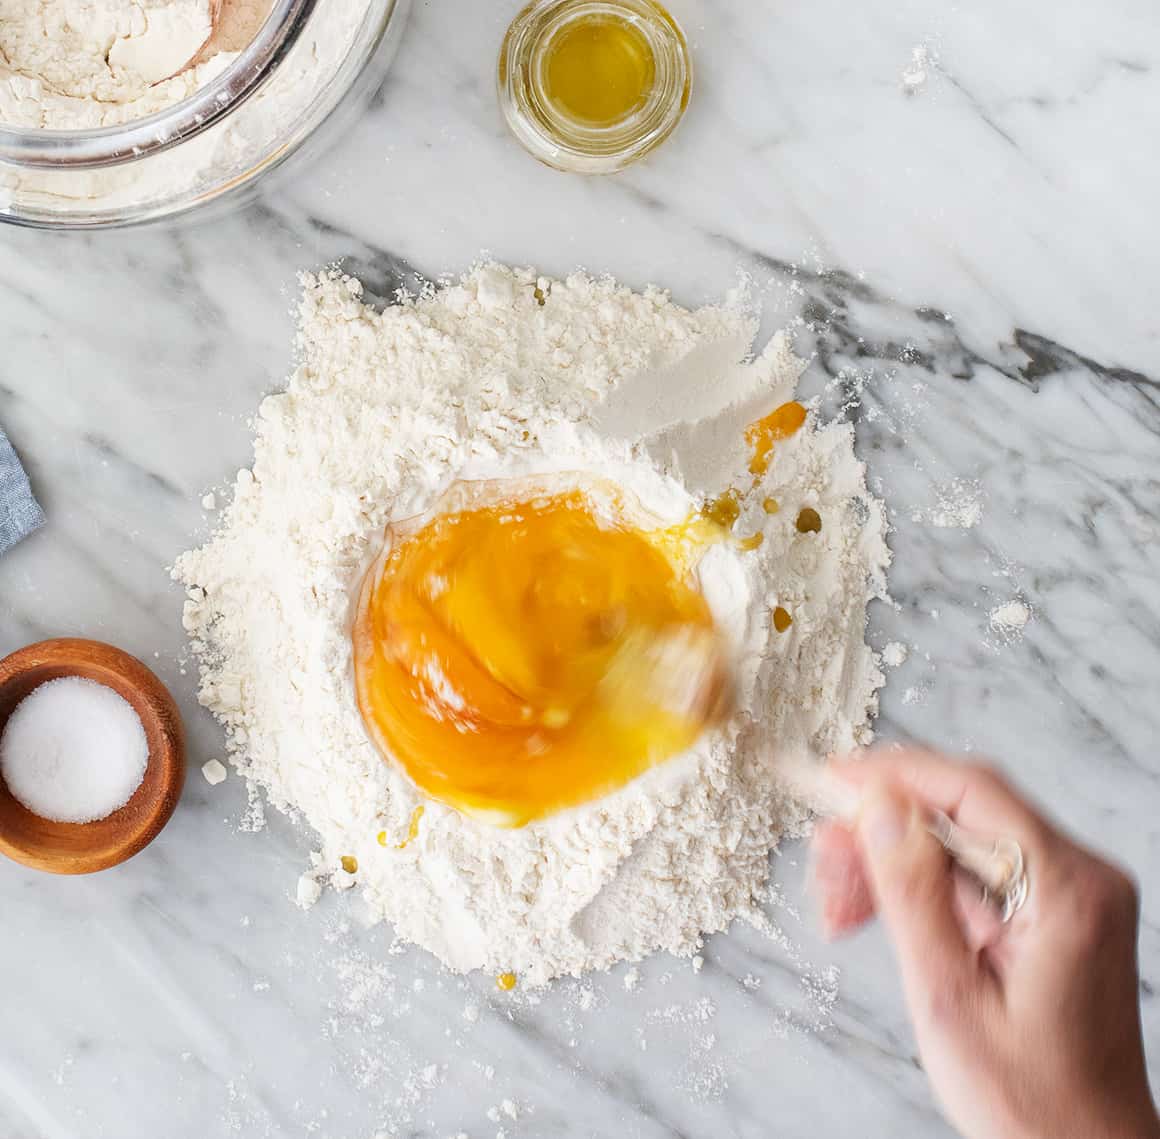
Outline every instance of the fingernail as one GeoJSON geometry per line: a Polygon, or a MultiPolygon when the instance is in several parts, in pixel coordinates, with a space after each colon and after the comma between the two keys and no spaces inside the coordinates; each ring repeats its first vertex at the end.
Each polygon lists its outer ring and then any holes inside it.
{"type": "Polygon", "coordinates": [[[863,805],[858,828],[867,849],[873,854],[889,854],[902,842],[908,828],[909,814],[905,806],[894,796],[882,789],[873,793],[863,805]]]}

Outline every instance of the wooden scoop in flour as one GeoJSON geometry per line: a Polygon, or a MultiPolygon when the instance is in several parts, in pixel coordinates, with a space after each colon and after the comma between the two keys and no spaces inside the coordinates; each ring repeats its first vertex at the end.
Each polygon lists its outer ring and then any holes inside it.
{"type": "Polygon", "coordinates": [[[176,77],[223,50],[231,50],[220,44],[224,0],[182,0],[167,5],[148,8],[148,22],[142,32],[115,40],[108,53],[108,63],[118,70],[134,73],[149,85],[156,85],[176,77]]]}

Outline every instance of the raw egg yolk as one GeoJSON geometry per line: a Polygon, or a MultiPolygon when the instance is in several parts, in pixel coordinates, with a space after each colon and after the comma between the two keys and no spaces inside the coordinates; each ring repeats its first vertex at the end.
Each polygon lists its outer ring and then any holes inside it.
{"type": "Polygon", "coordinates": [[[426,794],[498,825],[516,826],[606,794],[691,745],[707,723],[684,707],[646,697],[641,675],[622,667],[635,659],[626,649],[674,633],[717,637],[707,602],[648,531],[596,513],[586,493],[575,491],[445,513],[388,534],[388,548],[364,580],[353,636],[357,698],[370,737],[426,794]]]}

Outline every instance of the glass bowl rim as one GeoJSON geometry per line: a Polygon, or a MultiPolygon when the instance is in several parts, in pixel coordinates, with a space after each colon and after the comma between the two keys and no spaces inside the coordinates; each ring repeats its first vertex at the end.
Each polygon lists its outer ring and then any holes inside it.
{"type": "MultiPolygon", "coordinates": [[[[253,39],[219,75],[184,99],[147,116],[107,126],[74,130],[51,130],[0,125],[0,162],[24,168],[60,168],[89,169],[120,165],[171,148],[201,133],[229,114],[259,90],[275,72],[278,64],[296,41],[319,0],[277,0],[253,39]]],[[[392,9],[398,0],[386,0],[387,6],[392,9]]]]}
{"type": "MultiPolygon", "coordinates": [[[[303,114],[295,118],[293,130],[225,179],[215,179],[212,185],[183,189],[179,194],[154,200],[108,205],[91,201],[86,209],[62,211],[23,201],[15,209],[0,196],[0,233],[6,225],[27,229],[51,231],[97,231],[146,225],[163,220],[176,220],[206,210],[253,187],[262,175],[280,166],[307,142],[312,133],[334,114],[355,89],[376,53],[388,64],[395,55],[412,0],[367,0],[356,33],[338,67],[311,99],[303,114]]],[[[57,167],[54,173],[71,177],[73,171],[66,167],[57,167]]]]}

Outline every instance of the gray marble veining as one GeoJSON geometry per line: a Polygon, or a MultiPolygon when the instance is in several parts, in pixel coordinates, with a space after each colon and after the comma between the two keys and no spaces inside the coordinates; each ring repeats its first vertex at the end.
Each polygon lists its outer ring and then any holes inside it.
{"type": "Polygon", "coordinates": [[[486,978],[454,978],[418,951],[389,952],[389,932],[363,929],[351,899],[329,898],[305,915],[289,901],[308,838],[280,816],[247,834],[245,793],[235,777],[211,790],[195,768],[221,748],[217,728],[196,705],[175,590],[163,568],[208,526],[199,498],[249,459],[248,415],[289,368],[296,272],[340,257],[382,296],[408,274],[459,271],[483,251],[557,275],[580,264],[636,284],[663,282],[686,304],[719,297],[746,274],[764,303],[767,330],[794,322],[811,392],[854,421],[873,484],[891,506],[894,604],[874,607],[869,636],[912,646],[882,695],[881,732],[994,756],[1079,834],[1128,863],[1143,883],[1142,996],[1152,1072],[1160,1072],[1159,759],[1160,600],[1160,322],[1154,304],[1160,265],[1154,218],[1160,168],[1149,142],[1160,125],[1160,56],[1148,3],[931,6],[910,0],[673,3],[694,44],[698,87],[686,123],[651,160],[611,180],[574,179],[537,166],[506,135],[492,95],[494,52],[517,3],[469,4],[419,3],[382,96],[321,161],[291,164],[260,199],[234,212],[171,227],[87,236],[0,233],[0,419],[24,458],[50,524],[0,561],[0,652],[44,636],[80,632],[116,642],[152,663],[177,695],[191,731],[191,777],[176,819],[144,856],[94,879],[58,880],[1,865],[0,1139],[447,1136],[757,1136],[946,1134],[916,1060],[886,945],[875,930],[833,947],[819,941],[803,886],[805,851],[788,846],[773,861],[782,944],[744,927],[707,942],[702,969],[659,957],[628,990],[624,970],[511,998],[486,978]],[[1020,636],[992,628],[990,610],[1017,597],[1034,611],[1020,636]],[[909,94],[900,79],[918,45],[929,51],[927,80],[909,94]],[[946,497],[979,505],[977,525],[947,527],[946,497]]]}

